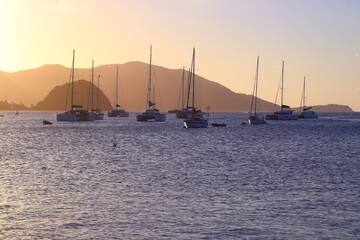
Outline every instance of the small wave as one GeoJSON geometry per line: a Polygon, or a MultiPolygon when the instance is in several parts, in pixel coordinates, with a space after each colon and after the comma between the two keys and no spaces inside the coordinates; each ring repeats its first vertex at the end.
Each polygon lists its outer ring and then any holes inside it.
{"type": "Polygon", "coordinates": [[[79,223],[65,223],[67,224],[63,224],[62,227],[68,229],[79,229],[83,227],[84,227],[84,225],[79,223]]]}
{"type": "Polygon", "coordinates": [[[12,208],[12,205],[6,204],[2,205],[0,205],[0,210],[6,210],[12,208]]]}

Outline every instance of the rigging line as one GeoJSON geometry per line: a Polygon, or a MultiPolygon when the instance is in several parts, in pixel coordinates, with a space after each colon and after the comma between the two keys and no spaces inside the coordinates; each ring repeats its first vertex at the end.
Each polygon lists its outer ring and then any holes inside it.
{"type": "MultiPolygon", "coordinates": [[[[65,109],[66,111],[67,107],[69,95],[71,84],[71,70],[70,73],[69,80],[68,84],[69,82],[68,86],[67,95],[65,103],[65,109]]],[[[71,110],[71,107],[70,108],[71,110]]]]}
{"type": "Polygon", "coordinates": [[[305,75],[304,77],[303,88],[302,92],[301,99],[299,107],[299,112],[301,112],[301,108],[302,108],[304,112],[304,110],[306,106],[305,105],[305,75]]]}
{"type": "Polygon", "coordinates": [[[163,104],[162,106],[162,101],[160,92],[160,88],[159,85],[154,84],[154,89],[158,90],[156,91],[158,92],[154,93],[153,99],[154,97],[154,103],[155,101],[155,93],[157,98],[158,96],[159,102],[159,104],[156,104],[160,106],[160,108],[164,108],[163,104]]]}
{"type": "Polygon", "coordinates": [[[139,101],[137,105],[138,105],[138,109],[143,109],[143,102],[145,102],[146,103],[145,107],[146,105],[145,109],[148,109],[148,101],[147,103],[148,98],[148,82],[149,74],[148,70],[144,72],[143,73],[143,77],[141,77],[142,81],[141,82],[142,88],[140,92],[141,100],[142,101],[139,101]]]}
{"type": "Polygon", "coordinates": [[[187,111],[189,107],[190,100],[190,96],[191,82],[191,71],[192,71],[189,67],[188,74],[188,82],[187,86],[188,84],[187,91],[187,96],[186,111],[187,111]]]}
{"type": "Polygon", "coordinates": [[[75,53],[75,49],[73,49],[72,65],[70,73],[69,82],[68,90],[66,99],[65,110],[66,108],[69,96],[70,88],[70,86],[72,90],[71,95],[72,93],[71,97],[70,110],[73,110],[73,100],[74,90],[73,86],[74,70],[75,53]]]}
{"type": "Polygon", "coordinates": [[[304,93],[302,90],[301,98],[299,106],[299,112],[301,112],[302,107],[303,103],[304,93]]]}
{"type": "Polygon", "coordinates": [[[99,106],[99,100],[100,86],[100,75],[98,75],[98,80],[97,95],[97,111],[100,111],[99,106]]]}
{"type": "Polygon", "coordinates": [[[253,91],[252,95],[251,104],[250,115],[253,111],[253,107],[255,110],[254,112],[256,116],[256,100],[255,95],[257,92],[256,93],[255,88],[257,88],[257,84],[258,72],[258,65],[259,57],[257,57],[257,65],[256,69],[255,76],[253,79],[254,82],[253,87],[253,91]],[[255,102],[255,107],[254,105],[255,102]]]}
{"type": "Polygon", "coordinates": [[[116,78],[115,87],[114,102],[114,108],[117,109],[118,107],[118,103],[119,105],[118,100],[118,67],[117,65],[116,78]]]}
{"type": "Polygon", "coordinates": [[[280,79],[278,84],[276,96],[273,108],[273,111],[275,111],[275,109],[277,101],[279,91],[281,82],[281,79],[280,79]]]}
{"type": "MultiPolygon", "coordinates": [[[[90,103],[92,96],[92,85],[93,81],[92,79],[92,75],[90,75],[90,79],[89,84],[90,82],[88,90],[87,105],[87,109],[90,109],[90,103]]],[[[92,112],[92,107],[91,110],[92,112]]]]}
{"type": "Polygon", "coordinates": [[[151,94],[152,81],[151,83],[152,79],[151,80],[152,76],[152,45],[150,45],[150,53],[149,68],[148,85],[147,92],[146,109],[149,110],[150,110],[150,108],[154,105],[151,105],[151,100],[152,102],[151,96],[152,92],[151,94]]]}
{"type": "Polygon", "coordinates": [[[177,103],[176,109],[179,109],[180,100],[181,98],[182,103],[182,107],[181,107],[182,109],[184,104],[183,101],[183,90],[184,74],[184,68],[183,66],[182,76],[182,80],[180,82],[180,90],[177,103]]]}
{"type": "Polygon", "coordinates": [[[255,99],[254,106],[254,110],[256,116],[257,114],[257,95],[258,81],[258,77],[259,73],[258,75],[259,63],[259,55],[257,58],[256,76],[255,79],[256,79],[255,88],[254,101],[255,99]]]}
{"type": "Polygon", "coordinates": [[[253,109],[254,98],[256,97],[254,97],[255,89],[255,81],[256,81],[254,77],[253,89],[252,96],[251,104],[250,113],[252,113],[253,109]]]}
{"type": "MultiPolygon", "coordinates": [[[[262,100],[257,97],[257,109],[261,109],[262,104],[262,100]]],[[[258,77],[258,81],[261,81],[263,79],[259,78],[258,77]]],[[[258,87],[259,86],[257,82],[257,90],[259,90],[258,87]]]]}

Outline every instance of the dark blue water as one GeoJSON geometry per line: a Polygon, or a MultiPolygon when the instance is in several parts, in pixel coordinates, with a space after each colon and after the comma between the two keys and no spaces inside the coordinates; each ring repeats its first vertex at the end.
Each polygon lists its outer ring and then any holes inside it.
{"type": "Polygon", "coordinates": [[[242,125],[248,115],[239,113],[211,113],[211,122],[228,123],[227,128],[183,129],[181,121],[170,115],[165,123],[136,123],[134,113],[127,119],[110,119],[89,123],[59,123],[55,121],[55,113],[47,112],[43,113],[23,112],[17,116],[12,112],[3,112],[4,117],[0,118],[0,239],[258,239],[360,239],[360,114],[320,114],[320,119],[283,122],[270,121],[267,125],[256,126],[242,125]],[[42,126],[43,119],[55,122],[50,126],[42,126]]]}

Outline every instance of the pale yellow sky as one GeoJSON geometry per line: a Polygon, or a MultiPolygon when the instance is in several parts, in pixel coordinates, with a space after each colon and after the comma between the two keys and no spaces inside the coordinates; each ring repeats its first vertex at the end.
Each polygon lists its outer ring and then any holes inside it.
{"type": "Polygon", "coordinates": [[[292,1],[276,0],[151,0],[0,0],[0,27],[1,31],[0,48],[0,70],[10,72],[38,67],[47,64],[60,64],[70,68],[72,49],[76,49],[76,67],[90,68],[92,58],[98,65],[136,61],[148,62],[148,45],[153,44],[153,64],[175,69],[190,65],[192,47],[197,49],[197,73],[210,80],[218,82],[236,92],[251,94],[257,55],[260,55],[260,68],[259,97],[274,102],[281,71],[281,61],[285,60],[285,103],[294,107],[299,105],[304,74],[307,79],[307,103],[311,105],[334,103],[350,105],[354,110],[360,111],[360,13],[360,1],[352,0],[296,0],[292,1]]]}

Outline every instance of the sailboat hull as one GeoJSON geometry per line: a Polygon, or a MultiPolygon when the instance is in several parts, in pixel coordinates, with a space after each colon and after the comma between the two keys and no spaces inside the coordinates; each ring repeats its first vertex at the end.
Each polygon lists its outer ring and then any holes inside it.
{"type": "Polygon", "coordinates": [[[161,113],[156,109],[150,109],[139,115],[137,115],[137,121],[140,122],[162,122],[166,121],[166,115],[161,113]]]}
{"type": "MultiPolygon", "coordinates": [[[[193,113],[192,109],[183,109],[183,110],[177,113],[177,118],[179,119],[183,119],[192,117],[193,113]]],[[[205,114],[199,109],[195,109],[195,115],[200,118],[203,118],[205,114]]]]}
{"type": "Polygon", "coordinates": [[[303,111],[305,112],[301,112],[298,116],[299,118],[304,119],[314,119],[318,118],[318,115],[313,111],[303,111]]]}
{"type": "Polygon", "coordinates": [[[126,111],[122,109],[115,109],[109,112],[108,113],[108,117],[129,117],[129,112],[126,111]]]}
{"type": "Polygon", "coordinates": [[[253,125],[254,124],[265,124],[267,123],[263,117],[261,118],[257,116],[250,116],[248,120],[249,124],[253,125]]]}
{"type": "Polygon", "coordinates": [[[180,109],[180,111],[176,113],[176,117],[179,119],[183,119],[186,118],[187,115],[185,111],[181,111],[180,109]]]}
{"type": "Polygon", "coordinates": [[[294,115],[290,115],[278,114],[269,114],[271,115],[266,115],[266,120],[298,120],[298,116],[294,115]]]}
{"type": "Polygon", "coordinates": [[[297,115],[293,115],[292,110],[284,110],[280,111],[274,112],[274,114],[266,115],[266,120],[298,120],[298,116],[297,115]]]}
{"type": "Polygon", "coordinates": [[[101,111],[97,112],[98,111],[94,112],[90,112],[90,117],[95,119],[96,120],[102,120],[104,119],[104,115],[101,111]]]}
{"type": "Polygon", "coordinates": [[[204,120],[198,120],[191,119],[187,120],[184,120],[184,128],[207,128],[208,126],[208,122],[204,120]]]}
{"type": "Polygon", "coordinates": [[[95,119],[95,117],[90,114],[89,113],[87,110],[71,110],[73,111],[69,111],[62,113],[60,113],[56,115],[57,119],[57,121],[66,121],[70,122],[87,121],[94,121],[95,119]]]}

